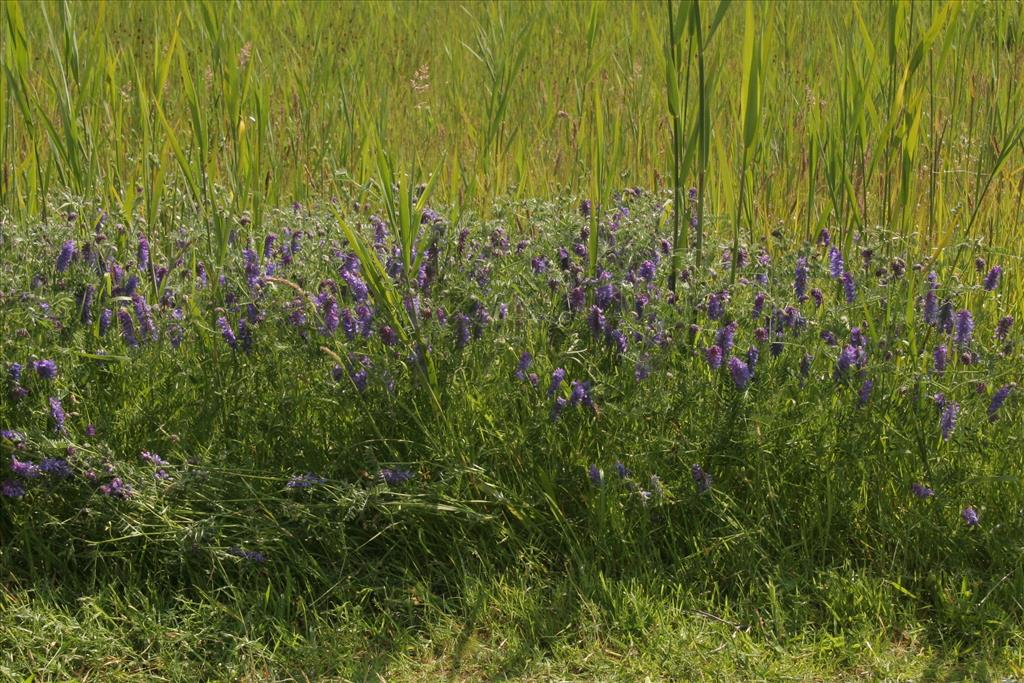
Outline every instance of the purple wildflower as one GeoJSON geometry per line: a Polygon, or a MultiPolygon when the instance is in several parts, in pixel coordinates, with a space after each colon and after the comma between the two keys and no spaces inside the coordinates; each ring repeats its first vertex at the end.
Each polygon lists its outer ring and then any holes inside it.
{"type": "Polygon", "coordinates": [[[551,418],[552,422],[557,421],[567,404],[566,398],[559,396],[555,398],[555,399],[552,405],[551,414],[551,418]]]}
{"type": "Polygon", "coordinates": [[[745,389],[751,378],[751,372],[748,364],[734,356],[729,359],[729,367],[734,382],[737,388],[741,390],[745,389]]]}
{"type": "Polygon", "coordinates": [[[628,338],[621,330],[616,329],[609,331],[608,338],[614,344],[618,353],[623,354],[627,353],[628,349],[628,338]]]}
{"type": "Polygon", "coordinates": [[[470,342],[470,330],[468,317],[464,313],[459,313],[454,316],[455,322],[455,335],[457,348],[462,349],[470,342]]]}
{"type": "Polygon", "coordinates": [[[938,286],[937,281],[937,275],[933,270],[928,276],[929,288],[925,296],[923,311],[925,322],[930,325],[937,323],[938,306],[937,291],[938,286]]]}
{"type": "Polygon", "coordinates": [[[158,335],[153,319],[150,306],[146,302],[145,298],[137,294],[132,296],[133,306],[136,316],[139,322],[140,333],[143,338],[147,337],[155,341],[158,335]]]}
{"type": "Polygon", "coordinates": [[[349,371],[350,378],[357,390],[361,393],[366,390],[368,381],[368,371],[364,368],[354,367],[349,371]]]}
{"type": "Polygon", "coordinates": [[[851,345],[846,345],[840,353],[838,357],[834,376],[836,380],[843,378],[857,359],[857,349],[851,345]]]}
{"type": "Polygon", "coordinates": [[[109,328],[113,318],[113,313],[111,309],[105,308],[101,314],[99,324],[99,330],[100,336],[105,336],[109,328]]]}
{"type": "Polygon", "coordinates": [[[27,461],[18,460],[13,454],[9,462],[9,468],[11,473],[17,476],[27,479],[37,478],[40,474],[40,468],[34,463],[27,461]]]}
{"type": "Polygon", "coordinates": [[[325,479],[311,472],[300,475],[293,475],[286,484],[286,488],[299,489],[305,489],[327,482],[325,479]]]}
{"type": "Polygon", "coordinates": [[[955,331],[955,341],[960,346],[965,346],[970,343],[973,335],[974,327],[974,318],[969,310],[963,309],[956,314],[955,331]]]}
{"type": "Polygon", "coordinates": [[[631,476],[632,472],[621,462],[616,462],[614,466],[617,474],[620,479],[625,479],[631,476]]]}
{"type": "Polygon", "coordinates": [[[752,311],[752,318],[756,320],[756,319],[760,318],[766,298],[766,294],[764,292],[760,292],[755,296],[752,311]]]}
{"type": "Polygon", "coordinates": [[[569,293],[569,309],[574,312],[580,310],[583,306],[585,302],[585,293],[582,287],[576,287],[569,293]]]}
{"type": "Polygon", "coordinates": [[[150,248],[148,240],[144,234],[140,232],[138,243],[137,254],[139,270],[145,271],[149,269],[150,261],[150,248]]]}
{"type": "Polygon", "coordinates": [[[697,488],[698,493],[702,494],[708,491],[712,487],[713,479],[711,475],[707,472],[698,464],[693,464],[691,467],[691,475],[697,488]]]}
{"type": "Polygon", "coordinates": [[[988,416],[990,422],[994,422],[997,418],[997,414],[1011,392],[1014,388],[1014,384],[1008,384],[1001,387],[993,396],[988,408],[988,416]]]}
{"type": "Polygon", "coordinates": [[[980,523],[979,516],[976,510],[971,505],[962,510],[961,515],[968,527],[977,527],[980,523]]]}
{"type": "Polygon", "coordinates": [[[712,345],[706,349],[705,354],[706,361],[712,370],[717,370],[721,367],[723,359],[723,352],[721,347],[717,345],[712,345]]]}
{"type": "Polygon", "coordinates": [[[246,550],[236,547],[232,547],[227,550],[227,554],[255,563],[262,563],[266,561],[266,555],[260,551],[246,550]]]}
{"type": "Polygon", "coordinates": [[[121,307],[118,312],[118,319],[120,323],[123,339],[128,346],[133,348],[138,346],[138,340],[136,339],[133,320],[129,312],[121,307]]]}
{"type": "Polygon", "coordinates": [[[851,273],[845,271],[842,276],[842,283],[847,303],[854,303],[856,296],[856,288],[854,279],[851,273]]]}
{"type": "Polygon", "coordinates": [[[820,308],[823,304],[823,294],[821,290],[817,288],[813,288],[811,291],[811,296],[814,302],[815,308],[820,308]]]}
{"type": "Polygon", "coordinates": [[[521,355],[516,369],[514,375],[518,380],[523,381],[526,379],[526,373],[533,359],[532,354],[525,350],[521,355]]]}
{"type": "Polygon", "coordinates": [[[534,274],[541,274],[547,272],[549,267],[548,260],[543,256],[536,256],[531,261],[531,267],[534,274]]]}
{"type": "Polygon", "coordinates": [[[75,252],[75,244],[73,240],[66,240],[63,244],[56,261],[56,268],[57,272],[62,273],[66,271],[70,265],[75,252]]]}
{"type": "Polygon", "coordinates": [[[49,397],[50,415],[54,423],[55,431],[59,433],[63,432],[65,429],[65,424],[66,416],[60,400],[54,397],[49,397]]]}
{"type": "Polygon", "coordinates": [[[842,277],[845,271],[843,258],[841,252],[835,247],[831,247],[829,253],[829,264],[831,277],[834,279],[838,279],[842,277]]]}
{"type": "Polygon", "coordinates": [[[926,499],[934,496],[934,492],[933,489],[919,482],[914,482],[911,486],[912,491],[917,498],[926,499]]]}
{"type": "Polygon", "coordinates": [[[858,392],[858,403],[861,407],[868,403],[874,384],[871,379],[865,379],[858,392]]]}
{"type": "Polygon", "coordinates": [[[569,403],[570,407],[580,405],[590,408],[594,406],[592,398],[590,394],[590,382],[577,380],[572,382],[569,403]]]}
{"type": "Polygon", "coordinates": [[[9,498],[18,498],[23,497],[26,493],[26,488],[19,482],[9,479],[4,481],[2,485],[0,485],[0,495],[9,498]]]}
{"type": "Polygon", "coordinates": [[[794,288],[796,296],[799,302],[803,302],[807,300],[806,289],[807,285],[808,273],[806,258],[800,257],[797,261],[795,273],[794,288]]]}
{"type": "Polygon", "coordinates": [[[946,370],[948,350],[945,345],[940,345],[935,348],[933,355],[934,367],[936,374],[941,374],[946,370]]]}
{"type": "Polygon", "coordinates": [[[578,208],[581,216],[585,218],[589,218],[591,214],[592,208],[592,202],[588,199],[583,199],[580,203],[578,208]]]}
{"type": "Polygon", "coordinates": [[[617,290],[612,284],[608,283],[597,288],[595,295],[595,302],[602,312],[606,310],[620,297],[617,290]]]}
{"type": "Polygon", "coordinates": [[[553,396],[559,389],[566,376],[566,371],[562,368],[557,368],[552,372],[551,381],[547,393],[548,397],[553,396]]]}
{"type": "Polygon", "coordinates": [[[940,419],[940,428],[943,440],[948,441],[956,427],[958,417],[960,410],[960,406],[954,402],[947,402],[945,406],[944,410],[940,419]]]}
{"type": "Polygon", "coordinates": [[[22,365],[16,362],[12,362],[8,367],[8,374],[12,381],[16,383],[20,380],[23,367],[22,365]]]}
{"type": "Polygon", "coordinates": [[[132,490],[130,485],[126,483],[119,477],[115,477],[109,482],[100,486],[99,491],[101,494],[112,498],[122,499],[126,499],[132,495],[132,490]]]}
{"type": "Polygon", "coordinates": [[[826,228],[822,228],[819,234],[818,243],[823,245],[827,247],[831,244],[831,236],[829,230],[826,228]]]}
{"type": "Polygon", "coordinates": [[[71,478],[74,474],[72,469],[68,462],[61,458],[44,458],[39,467],[40,470],[55,478],[62,479],[71,478]]]}
{"type": "Polygon", "coordinates": [[[588,466],[588,476],[592,485],[600,487],[603,483],[603,472],[594,463],[588,466]]]}
{"type": "Polygon", "coordinates": [[[326,295],[321,299],[321,311],[324,322],[323,329],[323,333],[328,336],[332,336],[337,329],[339,324],[339,309],[337,303],[333,297],[326,295]]]}
{"type": "Polygon", "coordinates": [[[398,486],[412,479],[414,475],[411,471],[400,468],[382,468],[379,473],[380,479],[387,485],[391,487],[398,486]]]}
{"type": "Polygon", "coordinates": [[[348,287],[351,294],[356,302],[364,302],[368,297],[369,293],[367,285],[358,274],[350,270],[345,270],[341,272],[341,277],[345,282],[348,287]]]}
{"type": "Polygon", "coordinates": [[[639,268],[638,274],[644,281],[651,282],[655,278],[656,272],[656,264],[651,260],[645,260],[639,268]]]}
{"type": "Polygon", "coordinates": [[[32,367],[41,379],[52,380],[57,376],[58,370],[56,363],[53,360],[45,359],[32,362],[32,367]]]}
{"type": "Polygon", "coordinates": [[[216,323],[221,332],[221,334],[227,344],[233,349],[237,349],[238,345],[236,337],[229,323],[225,317],[222,316],[217,319],[216,323]]]}
{"type": "Polygon", "coordinates": [[[152,465],[160,466],[168,463],[157,454],[149,451],[142,451],[140,454],[140,459],[152,465]]]}
{"type": "Polygon", "coordinates": [[[713,293],[709,296],[707,306],[707,314],[710,320],[718,320],[724,313],[724,305],[730,299],[728,291],[724,289],[718,292],[713,293]]]}
{"type": "Polygon", "coordinates": [[[999,266],[994,266],[988,273],[983,282],[983,286],[986,291],[993,291],[998,285],[1002,272],[1002,268],[999,266]]]}
{"type": "Polygon", "coordinates": [[[731,352],[735,342],[735,335],[739,325],[734,321],[718,329],[716,336],[716,344],[721,350],[724,356],[731,352]]]}
{"type": "Polygon", "coordinates": [[[1005,341],[1014,322],[1014,316],[1004,316],[998,321],[996,330],[994,336],[1000,340],[1005,341]]]}
{"type": "Polygon", "coordinates": [[[605,328],[606,322],[605,318],[599,306],[596,305],[591,307],[590,313],[588,317],[588,325],[590,328],[592,334],[596,337],[601,335],[605,328]]]}

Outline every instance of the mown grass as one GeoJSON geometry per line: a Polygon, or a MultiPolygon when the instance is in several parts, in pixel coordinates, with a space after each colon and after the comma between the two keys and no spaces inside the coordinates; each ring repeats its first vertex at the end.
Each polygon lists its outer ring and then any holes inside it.
{"type": "Polygon", "coordinates": [[[0,671],[5,678],[112,680],[651,679],[985,679],[1021,674],[1024,510],[1021,488],[1020,326],[1022,307],[1020,82],[1021,4],[893,3],[457,4],[6,4],[2,5],[0,296],[0,420],[4,494],[0,499],[0,671]]]}

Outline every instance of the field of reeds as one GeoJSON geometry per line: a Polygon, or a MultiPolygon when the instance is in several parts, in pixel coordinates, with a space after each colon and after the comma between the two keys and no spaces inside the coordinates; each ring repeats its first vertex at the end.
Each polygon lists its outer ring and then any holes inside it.
{"type": "Polygon", "coordinates": [[[0,25],[0,679],[13,681],[608,680],[1000,679],[1024,676],[1024,410],[1022,380],[1024,129],[1024,2],[599,2],[133,3],[2,0],[0,25]]]}

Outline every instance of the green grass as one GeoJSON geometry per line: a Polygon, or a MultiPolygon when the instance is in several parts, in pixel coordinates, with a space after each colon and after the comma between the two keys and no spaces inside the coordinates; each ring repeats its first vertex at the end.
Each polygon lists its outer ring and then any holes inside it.
{"type": "Polygon", "coordinates": [[[1022,405],[1019,385],[991,421],[988,409],[998,388],[1022,384],[1020,322],[998,340],[1000,318],[1024,315],[1020,221],[1023,161],[1020,70],[1022,3],[324,3],[248,5],[205,2],[40,4],[10,0],[0,5],[0,428],[21,434],[0,440],[0,478],[25,486],[24,497],[0,496],[0,678],[12,680],[779,680],[984,680],[1024,675],[1022,405]],[[939,303],[974,314],[971,341],[924,314],[932,271],[939,303]],[[825,227],[857,285],[853,302],[831,275],[825,227]],[[716,370],[704,358],[728,321],[737,322],[736,345],[716,370]],[[25,475],[21,462],[66,458],[75,476],[25,475]],[[797,299],[792,278],[800,256],[824,303],[797,299]],[[943,438],[936,394],[961,407],[956,428],[943,438]],[[737,388],[728,362],[746,360],[759,353],[753,380],[737,388]],[[837,357],[862,333],[864,359],[841,373],[837,357]],[[558,404],[587,380],[595,406],[558,404]],[[536,385],[514,374],[523,351],[532,354],[536,385]],[[67,429],[55,431],[50,398],[61,400],[67,429]],[[46,380],[29,364],[54,359],[58,375],[46,380]],[[1005,270],[992,292],[981,285],[993,265],[1005,270]],[[713,475],[711,490],[700,491],[692,465],[713,475]],[[937,345],[949,347],[948,369],[933,368],[937,345]],[[57,257],[69,239],[77,254],[65,269],[57,257]],[[324,479],[306,488],[288,485],[305,472],[324,479]],[[916,499],[913,482],[934,487],[934,498],[916,499]],[[373,324],[351,331],[363,303],[373,324]],[[106,496],[116,476],[132,495],[106,496]],[[981,515],[973,528],[960,515],[968,505],[981,515]],[[139,262],[140,235],[147,236],[150,260],[139,262]],[[389,470],[409,472],[407,482],[386,482],[389,470]],[[711,302],[729,290],[721,318],[711,302]],[[548,393],[556,367],[568,378],[548,393]],[[594,334],[596,305],[607,327],[594,334]]]}

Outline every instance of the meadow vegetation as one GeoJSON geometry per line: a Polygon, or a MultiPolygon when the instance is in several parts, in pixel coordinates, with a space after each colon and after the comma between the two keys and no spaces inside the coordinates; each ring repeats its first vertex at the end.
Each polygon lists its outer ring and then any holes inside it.
{"type": "Polygon", "coordinates": [[[1021,403],[1022,227],[1024,4],[976,2],[326,3],[6,3],[0,7],[0,676],[12,680],[130,680],[718,679],[998,678],[1023,672],[1024,410],[1021,403]]]}

